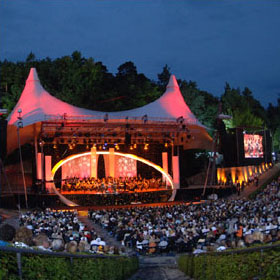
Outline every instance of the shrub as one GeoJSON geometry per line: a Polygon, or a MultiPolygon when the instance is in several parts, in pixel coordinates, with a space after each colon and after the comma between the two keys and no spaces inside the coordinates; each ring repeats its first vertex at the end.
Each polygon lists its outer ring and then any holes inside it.
{"type": "Polygon", "coordinates": [[[230,253],[206,254],[196,256],[190,255],[183,255],[179,257],[178,264],[180,269],[187,275],[196,279],[207,279],[211,280],[213,279],[230,280],[260,279],[280,279],[280,247],[276,247],[265,251],[249,252],[235,253],[234,252],[230,253]]]}
{"type": "MultiPolygon", "coordinates": [[[[81,280],[85,279],[94,280],[119,280],[126,279],[138,269],[138,260],[135,256],[131,258],[127,257],[95,258],[72,258],[72,262],[69,258],[52,256],[45,256],[33,254],[22,254],[22,271],[23,279],[33,280],[68,280],[66,279],[81,280]]],[[[17,266],[16,255],[15,253],[5,253],[1,252],[0,257],[0,280],[6,280],[19,279],[17,266]]]]}

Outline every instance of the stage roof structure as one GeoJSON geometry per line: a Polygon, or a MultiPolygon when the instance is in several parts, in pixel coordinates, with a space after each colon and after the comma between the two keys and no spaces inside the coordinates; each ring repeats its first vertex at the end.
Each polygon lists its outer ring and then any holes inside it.
{"type": "Polygon", "coordinates": [[[26,81],[25,87],[21,95],[19,100],[11,113],[8,117],[7,148],[8,154],[18,147],[16,134],[18,125],[20,120],[20,126],[21,144],[32,142],[36,139],[43,139],[48,143],[54,143],[58,138],[67,140],[75,138],[76,143],[85,143],[86,139],[119,141],[121,143],[125,143],[128,135],[130,140],[140,143],[148,140],[151,142],[162,143],[165,141],[169,141],[176,145],[183,145],[184,149],[193,149],[197,148],[202,149],[211,150],[212,144],[212,139],[207,132],[205,127],[197,120],[185,102],[177,82],[175,76],[171,75],[170,79],[165,92],[160,98],[149,104],[135,109],[115,112],[104,112],[85,109],[74,106],[60,100],[50,94],[42,87],[35,68],[31,68],[29,75],[26,81]]]}

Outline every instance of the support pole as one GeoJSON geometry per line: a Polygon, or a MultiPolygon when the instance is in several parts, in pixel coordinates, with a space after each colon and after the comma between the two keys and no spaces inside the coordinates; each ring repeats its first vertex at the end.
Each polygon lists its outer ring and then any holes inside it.
{"type": "Polygon", "coordinates": [[[25,200],[26,209],[28,209],[27,194],[26,185],[24,169],[23,163],[21,150],[20,137],[20,129],[22,124],[23,123],[19,121],[18,124],[17,130],[18,142],[19,153],[21,169],[22,176],[24,188],[25,200]]]}

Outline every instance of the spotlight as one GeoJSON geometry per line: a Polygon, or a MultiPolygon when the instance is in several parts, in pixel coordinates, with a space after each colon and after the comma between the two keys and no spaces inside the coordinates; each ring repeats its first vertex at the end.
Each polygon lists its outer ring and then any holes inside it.
{"type": "Polygon", "coordinates": [[[177,118],[176,121],[178,123],[183,124],[184,120],[183,116],[181,116],[177,118]]]}
{"type": "Polygon", "coordinates": [[[22,121],[18,121],[18,128],[23,128],[23,122],[22,121]]]}
{"type": "Polygon", "coordinates": [[[142,118],[142,120],[144,124],[147,123],[148,119],[148,117],[146,113],[142,118]]]}

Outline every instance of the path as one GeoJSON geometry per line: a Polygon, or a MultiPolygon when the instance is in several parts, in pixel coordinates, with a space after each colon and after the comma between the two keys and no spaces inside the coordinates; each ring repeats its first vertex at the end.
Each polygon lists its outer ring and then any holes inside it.
{"type": "Polygon", "coordinates": [[[178,269],[177,260],[177,256],[139,256],[139,270],[128,280],[186,280],[190,280],[190,278],[186,276],[183,272],[178,269]]]}

